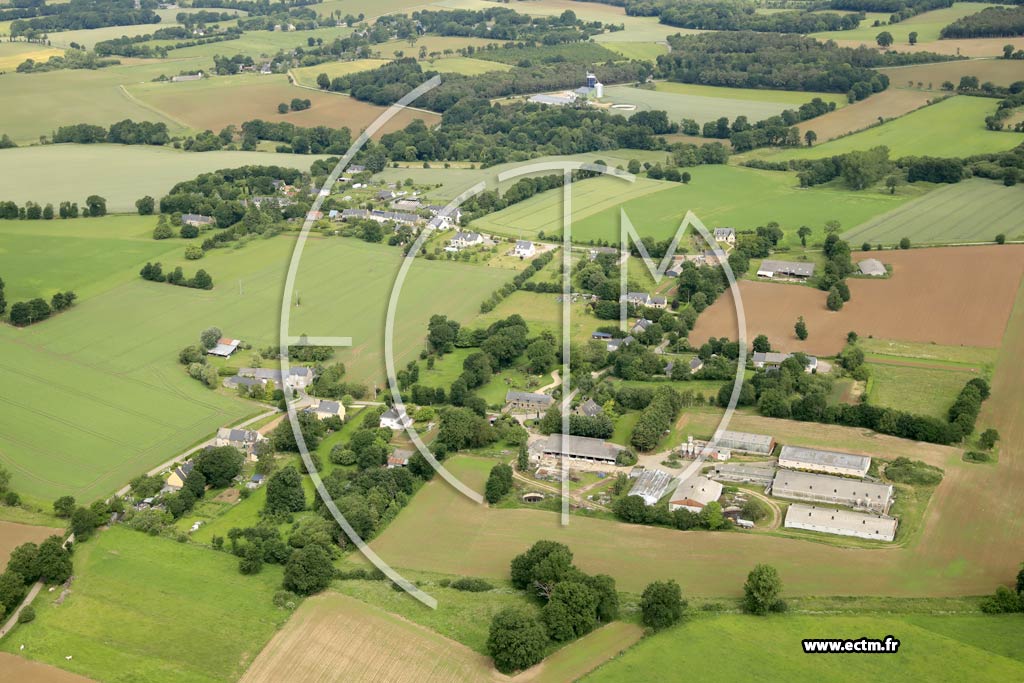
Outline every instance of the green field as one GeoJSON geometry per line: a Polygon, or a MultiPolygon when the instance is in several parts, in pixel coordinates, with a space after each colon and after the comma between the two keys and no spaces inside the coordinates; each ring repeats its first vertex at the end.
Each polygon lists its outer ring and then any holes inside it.
{"type": "Polygon", "coordinates": [[[920,367],[869,362],[871,377],[868,399],[871,404],[946,419],[949,408],[968,381],[981,375],[968,370],[926,366],[920,367]]]}
{"type": "MultiPolygon", "coordinates": [[[[178,182],[190,179],[201,173],[253,164],[281,166],[307,170],[318,156],[283,154],[267,152],[217,151],[197,153],[161,147],[96,144],[90,145],[62,144],[0,150],[0,163],[6,168],[17,168],[20,172],[6,176],[4,185],[5,197],[15,201],[20,205],[27,201],[58,206],[60,201],[77,201],[82,207],[87,196],[97,194],[106,198],[109,212],[136,212],[135,201],[147,194],[159,200],[178,182]]],[[[79,231],[84,223],[72,221],[79,231]]]]}
{"type": "Polygon", "coordinates": [[[691,118],[702,124],[725,116],[732,119],[743,114],[753,123],[776,115],[787,109],[794,109],[816,97],[835,102],[839,108],[846,103],[846,98],[835,94],[730,88],[665,82],[658,82],[655,89],[623,85],[605,87],[603,101],[619,104],[635,104],[638,110],[662,110],[667,112],[670,120],[675,121],[685,118],[691,118]]]}
{"type": "Polygon", "coordinates": [[[654,679],[665,672],[683,670],[727,646],[729,656],[715,657],[715,676],[724,680],[768,681],[783,680],[820,680],[855,683],[877,676],[889,681],[960,680],[1017,680],[1024,677],[1024,660],[1017,637],[1021,626],[1019,616],[936,616],[879,614],[868,616],[795,615],[759,617],[741,615],[693,616],[676,627],[642,641],[627,652],[583,679],[589,683],[613,683],[654,679]],[[897,654],[804,655],[800,640],[807,638],[883,639],[890,635],[902,642],[897,654]]]}
{"type": "Polygon", "coordinates": [[[985,128],[984,119],[995,111],[996,101],[989,98],[955,96],[867,130],[811,147],[788,149],[763,155],[773,161],[820,158],[883,145],[889,147],[891,159],[896,159],[904,156],[925,155],[944,157],[960,157],[1008,150],[1024,142],[1024,133],[990,131],[985,128]]]}
{"type": "MultiPolygon", "coordinates": [[[[257,348],[278,343],[279,310],[284,276],[293,241],[287,237],[255,241],[239,251],[227,249],[208,254],[201,263],[219,284],[209,292],[145,282],[136,276],[144,258],[129,266],[127,257],[113,263],[122,270],[104,276],[102,295],[84,299],[74,309],[25,330],[0,325],[1,365],[7,379],[0,416],[0,461],[14,473],[13,485],[21,494],[46,501],[67,493],[86,501],[119,488],[133,476],[171,457],[222,426],[261,409],[226,392],[211,392],[186,376],[175,358],[180,347],[194,343],[199,332],[212,324],[257,348]]],[[[300,304],[292,310],[292,333],[354,337],[354,346],[336,355],[347,365],[350,379],[382,385],[384,309],[401,258],[398,249],[340,238],[307,244],[295,289],[300,304]]],[[[424,261],[411,267],[396,318],[396,363],[400,367],[419,351],[429,315],[442,312],[465,321],[477,313],[479,301],[474,297],[438,299],[440,289],[489,292],[510,278],[510,271],[457,263],[424,261]]],[[[56,283],[76,261],[40,260],[39,281],[56,283]]],[[[162,259],[166,268],[181,264],[190,273],[198,266],[177,252],[162,259]]],[[[10,284],[6,262],[18,255],[0,258],[0,270],[10,284]]]]}
{"type": "MultiPolygon", "coordinates": [[[[574,185],[573,204],[573,240],[585,243],[591,240],[617,241],[620,233],[620,205],[641,236],[672,237],[689,209],[708,227],[731,226],[737,229],[752,229],[773,220],[779,222],[786,235],[782,245],[793,246],[800,244],[795,231],[801,225],[809,225],[814,231],[808,243],[824,240],[824,222],[838,219],[843,226],[855,226],[902,204],[908,197],[880,192],[852,192],[831,188],[799,189],[794,174],[760,171],[741,167],[716,165],[691,168],[693,179],[688,185],[642,179],[632,185],[613,179],[588,180],[574,185]],[[635,194],[653,188],[663,188],[640,197],[635,194]]],[[[561,232],[561,190],[552,190],[475,221],[473,227],[518,236],[536,235],[542,229],[548,236],[561,232]]]]}
{"type": "Polygon", "coordinates": [[[326,73],[331,79],[373,69],[388,63],[388,60],[380,59],[357,59],[359,60],[329,62],[313,66],[292,69],[290,72],[299,84],[317,88],[316,79],[320,73],[326,73]]]}
{"type": "Polygon", "coordinates": [[[452,73],[470,76],[474,76],[497,71],[507,71],[513,68],[512,65],[497,62],[465,57],[448,57],[421,62],[423,69],[436,71],[443,74],[452,73]]]}
{"type": "Polygon", "coordinates": [[[1001,183],[975,178],[951,185],[943,185],[925,195],[843,233],[842,237],[853,245],[868,242],[872,244],[894,244],[904,237],[909,237],[914,244],[947,244],[993,240],[997,234],[1004,233],[1009,240],[1024,239],[1024,225],[1021,220],[1024,210],[1024,187],[1006,187],[1001,183]]]}
{"type": "Polygon", "coordinates": [[[14,71],[19,64],[30,58],[38,62],[44,62],[52,56],[63,54],[63,50],[34,43],[22,42],[2,42],[0,46],[0,71],[14,71]]]}
{"type": "Polygon", "coordinates": [[[666,54],[669,48],[664,43],[632,41],[620,42],[602,41],[603,45],[627,59],[643,60],[655,62],[658,56],[666,54]]]}
{"type": "Polygon", "coordinates": [[[268,565],[256,576],[239,576],[235,557],[117,527],[75,548],[75,580],[70,594],[59,607],[52,604],[55,594],[42,593],[35,603],[37,618],[33,623],[19,626],[16,636],[0,642],[0,649],[42,661],[99,681],[159,680],[171,683],[199,683],[236,681],[264,644],[287,619],[290,613],[272,606],[272,594],[279,589],[282,574],[280,568],[268,565]]]}
{"type": "Polygon", "coordinates": [[[877,35],[883,31],[887,31],[891,33],[895,41],[891,49],[898,50],[900,46],[909,46],[909,32],[918,32],[917,43],[925,43],[939,40],[940,30],[961,17],[975,14],[988,7],[993,7],[997,5],[968,2],[960,2],[949,7],[922,13],[894,24],[881,26],[872,26],[873,20],[878,19],[884,23],[888,22],[889,16],[882,14],[877,16],[869,15],[867,19],[861,21],[860,26],[856,29],[845,31],[835,31],[810,34],[820,40],[862,40],[874,47],[877,35]]]}

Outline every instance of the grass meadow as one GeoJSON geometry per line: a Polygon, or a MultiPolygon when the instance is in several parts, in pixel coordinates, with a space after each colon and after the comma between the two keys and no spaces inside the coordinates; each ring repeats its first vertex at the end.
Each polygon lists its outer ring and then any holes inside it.
{"type": "MultiPolygon", "coordinates": [[[[218,151],[195,153],[164,147],[93,144],[89,145],[61,144],[0,150],[0,164],[7,168],[19,168],[18,174],[7,174],[4,185],[6,196],[20,204],[30,200],[41,204],[52,203],[57,207],[60,201],[77,201],[82,207],[87,196],[97,194],[106,198],[108,212],[135,213],[135,200],[147,195],[159,199],[177,183],[192,178],[201,173],[253,164],[281,166],[307,170],[319,156],[284,154],[269,152],[218,151]]],[[[26,233],[45,233],[56,228],[42,227],[42,221],[22,223],[26,233]]],[[[71,220],[65,230],[72,234],[81,234],[84,226],[94,224],[71,220]]],[[[6,235],[8,229],[0,227],[0,234],[6,235]]],[[[149,217],[149,223],[155,226],[155,218],[149,217]]]]}
{"type": "Polygon", "coordinates": [[[978,13],[987,8],[997,5],[968,2],[960,2],[948,7],[922,13],[892,25],[873,26],[874,19],[878,19],[884,23],[888,23],[889,15],[872,13],[856,29],[844,31],[821,32],[810,35],[819,40],[862,40],[874,46],[877,35],[883,31],[890,31],[895,41],[890,49],[899,50],[901,46],[909,46],[909,32],[917,32],[917,43],[930,43],[938,40],[941,29],[960,18],[978,13]]]}
{"type": "Polygon", "coordinates": [[[943,101],[872,128],[813,147],[792,148],[763,155],[774,161],[794,159],[815,159],[883,145],[889,147],[891,158],[927,155],[943,157],[960,157],[1008,150],[1024,142],[1024,133],[990,131],[985,128],[984,119],[995,111],[996,101],[989,98],[954,96],[943,101]]]}
{"type": "Polygon", "coordinates": [[[465,57],[446,57],[421,62],[423,69],[436,71],[443,74],[452,73],[468,76],[474,76],[497,71],[508,71],[514,67],[511,65],[497,62],[465,57]]]}
{"type": "Polygon", "coordinates": [[[678,626],[643,640],[625,653],[582,679],[588,683],[613,683],[653,679],[664,672],[683,669],[728,646],[728,656],[715,658],[716,677],[754,681],[787,680],[823,680],[852,683],[876,676],[892,681],[945,680],[1009,680],[1024,677],[1024,658],[1013,634],[1020,631],[1019,616],[935,616],[884,614],[866,616],[794,615],[759,617],[741,615],[691,616],[678,626]],[[803,638],[882,638],[891,635],[902,642],[897,654],[805,655],[800,643],[803,638]]]}
{"type": "Polygon", "coordinates": [[[71,592],[59,607],[52,603],[57,594],[42,593],[35,603],[37,618],[31,623],[18,626],[17,637],[1,641],[0,649],[30,657],[96,680],[159,680],[171,683],[208,683],[236,681],[265,644],[291,614],[272,605],[272,594],[280,588],[281,568],[268,565],[256,576],[240,576],[234,556],[131,531],[125,528],[113,528],[75,547],[75,577],[71,592]]]}
{"type": "Polygon", "coordinates": [[[917,83],[921,83],[927,91],[941,92],[942,83],[947,80],[957,85],[962,76],[976,76],[981,83],[988,81],[997,85],[1006,86],[1021,79],[1021,67],[1014,60],[992,59],[971,59],[878,69],[890,78],[890,88],[909,89],[912,82],[917,90],[917,83]]]}
{"type": "MultiPolygon", "coordinates": [[[[901,205],[908,197],[873,191],[853,192],[828,188],[800,189],[793,174],[763,171],[731,166],[701,166],[691,170],[693,178],[689,185],[640,179],[633,184],[610,178],[588,180],[574,185],[573,204],[573,240],[579,242],[598,240],[618,241],[620,231],[620,209],[624,210],[640,235],[667,239],[674,235],[689,209],[708,227],[729,226],[739,229],[752,229],[773,220],[779,222],[786,235],[782,244],[791,248],[800,244],[795,231],[802,225],[809,225],[814,231],[809,239],[810,244],[824,240],[824,222],[835,219],[845,226],[855,226],[901,205]]],[[[522,237],[536,236],[542,229],[548,236],[561,233],[561,189],[547,192],[475,221],[474,228],[522,237]]]]}
{"type": "Polygon", "coordinates": [[[14,71],[18,65],[28,59],[32,59],[38,62],[45,62],[52,56],[62,55],[64,50],[34,43],[22,42],[2,42],[0,46],[0,71],[14,71]]]}
{"type": "MultiPolygon", "coordinates": [[[[226,392],[211,392],[186,376],[177,362],[177,350],[196,341],[199,332],[212,324],[258,348],[277,343],[283,281],[293,241],[286,236],[252,242],[241,250],[225,249],[208,254],[200,264],[185,261],[180,251],[160,256],[166,268],[182,265],[189,274],[201,266],[209,271],[217,284],[213,291],[199,291],[142,281],[136,274],[147,258],[111,260],[112,273],[93,272],[105,278],[71,310],[25,330],[0,325],[1,365],[7,379],[0,416],[0,461],[13,472],[15,490],[44,503],[66,493],[86,501],[109,492],[225,425],[261,409],[226,392]]],[[[293,334],[353,336],[354,347],[338,352],[337,359],[347,364],[350,378],[382,386],[385,306],[400,262],[398,249],[341,238],[310,241],[300,268],[292,317],[293,334]]],[[[400,367],[419,352],[429,315],[442,312],[466,322],[477,313],[479,302],[475,296],[438,299],[441,288],[488,293],[511,277],[508,270],[448,262],[416,262],[410,270],[396,316],[395,342],[396,362],[400,367]]],[[[40,259],[39,280],[61,288],[64,271],[74,267],[74,250],[64,250],[65,258],[40,259]]],[[[0,257],[0,270],[11,288],[16,288],[7,266],[18,254],[0,257]]]]}
{"type": "Polygon", "coordinates": [[[662,110],[667,112],[670,120],[677,121],[684,118],[691,118],[702,124],[725,116],[731,119],[743,114],[752,122],[775,116],[786,109],[792,109],[817,97],[834,102],[841,108],[846,102],[846,98],[835,94],[730,88],[667,82],[658,82],[654,89],[625,85],[609,86],[605,88],[603,101],[618,104],[635,104],[638,110],[662,110]]]}
{"type": "Polygon", "coordinates": [[[317,87],[316,78],[321,73],[326,73],[331,79],[373,69],[388,63],[386,59],[369,59],[329,62],[323,64],[293,69],[289,71],[299,84],[311,87],[317,87]]]}
{"type": "Polygon", "coordinates": [[[956,369],[944,367],[925,367],[875,362],[869,362],[870,372],[868,399],[871,404],[946,419],[949,408],[968,381],[981,375],[966,369],[956,369]]]}
{"type": "Polygon", "coordinates": [[[907,237],[915,244],[948,244],[993,241],[1000,232],[1010,240],[1024,239],[1024,223],[1020,220],[1024,212],[1024,188],[1019,186],[1009,187],[990,180],[976,178],[949,185],[942,185],[923,196],[909,202],[846,231],[842,236],[855,247],[863,243],[892,245],[907,237]]]}

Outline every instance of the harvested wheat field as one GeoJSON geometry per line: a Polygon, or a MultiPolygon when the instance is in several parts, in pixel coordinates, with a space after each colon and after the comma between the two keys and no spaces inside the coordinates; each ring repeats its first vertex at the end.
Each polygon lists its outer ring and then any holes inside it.
{"type": "MultiPolygon", "coordinates": [[[[926,88],[940,93],[943,81],[949,81],[956,85],[962,76],[976,76],[981,83],[990,82],[1000,86],[1007,86],[1024,78],[1024,66],[1018,60],[990,59],[954,61],[886,68],[878,70],[890,78],[890,88],[907,89],[912,82],[915,89],[919,82],[926,88]]],[[[881,95],[891,91],[886,89],[881,95]]],[[[874,96],[865,101],[871,101],[874,96]]]]}
{"type": "Polygon", "coordinates": [[[12,550],[23,543],[30,542],[38,543],[53,535],[61,535],[64,530],[40,526],[36,526],[0,521],[0,569],[6,566],[7,561],[12,550]]]}
{"type": "MultiPolygon", "coordinates": [[[[1024,245],[979,246],[854,253],[855,262],[870,255],[893,267],[891,278],[879,280],[849,279],[852,298],[839,313],[825,307],[825,293],[812,287],[743,280],[739,284],[746,317],[748,339],[766,333],[775,349],[789,352],[802,351],[819,355],[834,355],[842,349],[849,331],[878,338],[950,345],[999,347],[1024,268],[1024,245]],[[798,316],[804,316],[810,334],[803,343],[795,338],[793,327],[798,316]]],[[[737,339],[736,317],[731,292],[727,292],[701,315],[689,339],[698,346],[712,336],[737,339]]]]}
{"type": "Polygon", "coordinates": [[[397,683],[488,681],[506,678],[494,672],[488,659],[464,646],[399,617],[352,598],[335,593],[326,593],[305,601],[286,625],[262,651],[242,678],[242,683],[274,683],[285,680],[315,681],[321,683],[336,681],[387,681],[397,683]]]}
{"type": "Polygon", "coordinates": [[[935,94],[927,92],[890,88],[867,99],[804,122],[800,125],[801,135],[808,130],[813,130],[816,134],[819,142],[824,142],[868,127],[878,123],[878,118],[891,119],[901,116],[926,105],[935,94]]]}
{"type": "Polygon", "coordinates": [[[2,680],[9,681],[23,681],[29,683],[88,683],[92,680],[73,673],[62,670],[56,667],[38,662],[27,660],[9,653],[0,653],[0,673],[2,673],[2,680]]]}

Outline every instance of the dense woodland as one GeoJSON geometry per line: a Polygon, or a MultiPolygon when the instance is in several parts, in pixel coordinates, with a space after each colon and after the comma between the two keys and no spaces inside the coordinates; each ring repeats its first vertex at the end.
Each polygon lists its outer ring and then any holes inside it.
{"type": "Polygon", "coordinates": [[[1000,37],[1014,37],[1024,35],[1024,6],[1015,7],[993,7],[987,8],[975,14],[960,18],[942,29],[940,37],[944,39],[961,38],[1000,37]]]}
{"type": "Polygon", "coordinates": [[[70,0],[66,3],[56,3],[34,2],[28,7],[17,8],[14,12],[23,12],[30,9],[34,12],[25,18],[17,18],[0,11],[0,20],[15,19],[10,26],[10,35],[14,37],[21,36],[34,37],[41,33],[66,30],[89,29],[111,26],[160,23],[160,17],[154,11],[157,4],[154,0],[142,0],[137,9],[135,0],[70,0]]]}

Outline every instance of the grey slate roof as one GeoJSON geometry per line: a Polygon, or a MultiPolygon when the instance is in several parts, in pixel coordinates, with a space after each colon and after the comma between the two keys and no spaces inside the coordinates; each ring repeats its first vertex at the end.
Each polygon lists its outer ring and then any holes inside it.
{"type": "Polygon", "coordinates": [[[509,390],[506,395],[506,402],[514,402],[535,403],[545,405],[549,405],[553,400],[551,396],[543,393],[537,393],[525,392],[513,390],[509,390]]]}
{"type": "Polygon", "coordinates": [[[872,276],[883,276],[887,274],[886,266],[880,261],[874,258],[870,258],[858,262],[857,265],[862,274],[872,276]]]}
{"type": "Polygon", "coordinates": [[[765,259],[760,266],[759,271],[770,271],[777,274],[788,275],[802,277],[809,277],[813,275],[815,268],[815,264],[808,262],[794,262],[769,259],[765,259]]]}

